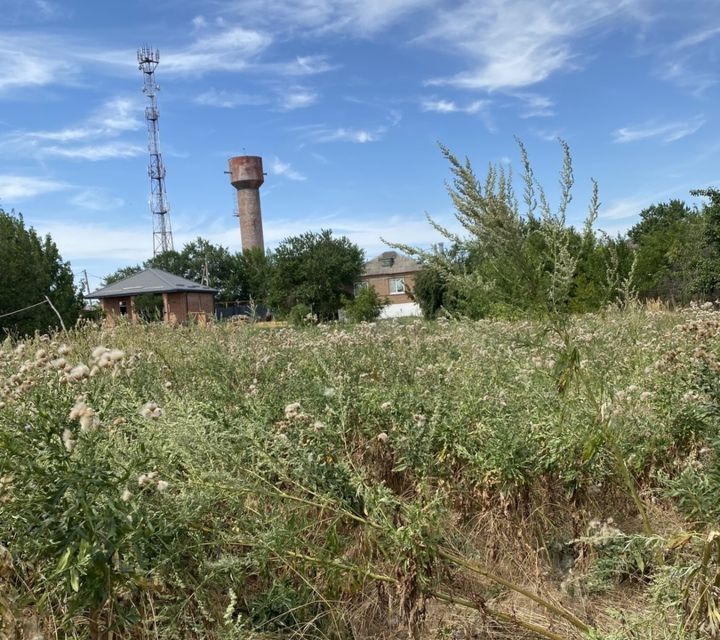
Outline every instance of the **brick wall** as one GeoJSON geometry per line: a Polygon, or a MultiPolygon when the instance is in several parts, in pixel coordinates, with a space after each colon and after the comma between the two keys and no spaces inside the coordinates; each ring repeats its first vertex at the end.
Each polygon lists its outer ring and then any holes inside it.
{"type": "Polygon", "coordinates": [[[183,324],[187,319],[187,294],[183,293],[163,293],[164,311],[164,317],[166,323],[173,324],[183,324]]]}
{"type": "Polygon", "coordinates": [[[389,289],[390,285],[390,280],[398,278],[403,279],[406,290],[411,290],[414,284],[415,272],[402,273],[387,275],[365,275],[360,278],[360,282],[368,282],[370,286],[374,287],[376,291],[381,298],[387,298],[390,304],[397,304],[410,302],[414,301],[406,293],[398,294],[391,294],[389,289]]]}
{"type": "Polygon", "coordinates": [[[102,308],[106,316],[106,320],[110,325],[114,324],[117,318],[125,316],[126,317],[133,322],[137,320],[134,308],[134,299],[131,297],[120,297],[116,298],[105,298],[101,300],[102,308]],[[123,304],[126,311],[125,315],[121,313],[121,307],[123,304]]]}

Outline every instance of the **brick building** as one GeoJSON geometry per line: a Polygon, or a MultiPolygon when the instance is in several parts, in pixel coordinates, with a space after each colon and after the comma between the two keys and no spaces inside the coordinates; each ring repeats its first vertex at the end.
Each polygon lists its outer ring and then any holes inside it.
{"type": "Polygon", "coordinates": [[[190,320],[205,322],[214,316],[214,296],[218,291],[209,287],[155,268],[149,268],[131,276],[108,285],[85,296],[100,300],[107,319],[112,323],[116,318],[126,316],[132,323],[138,320],[135,304],[136,297],[143,295],[162,295],[163,319],[167,324],[182,324],[190,320]]]}
{"type": "Polygon", "coordinates": [[[394,251],[386,251],[365,263],[364,272],[359,281],[355,286],[356,291],[361,287],[372,286],[381,298],[386,299],[388,304],[382,311],[381,317],[417,316],[421,314],[420,307],[407,293],[412,290],[416,273],[421,269],[421,265],[412,258],[394,251]]]}

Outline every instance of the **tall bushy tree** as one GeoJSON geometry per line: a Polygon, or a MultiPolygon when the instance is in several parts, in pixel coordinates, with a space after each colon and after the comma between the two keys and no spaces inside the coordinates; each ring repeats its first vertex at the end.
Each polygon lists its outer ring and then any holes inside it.
{"type": "Polygon", "coordinates": [[[636,283],[639,294],[644,297],[657,297],[685,302],[705,287],[700,283],[703,257],[709,255],[702,246],[706,243],[704,229],[706,225],[703,213],[689,207],[682,201],[675,199],[668,202],[651,205],[640,212],[640,221],[629,230],[628,235],[636,250],[636,283]]]}
{"type": "Polygon", "coordinates": [[[361,249],[345,237],[333,238],[331,230],[323,230],[319,233],[309,232],[285,239],[278,247],[274,255],[274,263],[270,291],[270,304],[277,310],[287,312],[296,304],[301,303],[311,307],[313,313],[324,320],[335,318],[340,307],[342,294],[349,293],[363,271],[364,257],[361,249]]]}
{"type": "Polygon", "coordinates": [[[692,195],[705,197],[709,199],[709,203],[704,206],[702,210],[703,225],[702,230],[702,249],[700,257],[697,263],[697,269],[696,288],[698,292],[706,296],[716,295],[720,286],[720,190],[713,188],[709,188],[690,191],[692,195]]]}
{"type": "MultiPolygon", "coordinates": [[[[449,163],[453,179],[447,189],[455,208],[455,216],[465,233],[454,234],[428,216],[429,223],[454,245],[451,252],[426,251],[406,245],[390,244],[419,258],[428,268],[438,272],[446,287],[443,297],[444,307],[450,304],[466,316],[511,315],[521,312],[563,313],[572,309],[572,300],[578,296],[578,288],[596,277],[595,263],[602,261],[605,241],[596,237],[592,228],[599,209],[597,184],[593,182],[593,194],[584,233],[580,234],[566,224],[566,213],[571,202],[574,179],[569,146],[562,140],[563,165],[560,175],[560,201],[555,209],[551,208],[542,185],[536,180],[524,145],[518,140],[521,155],[524,210],[515,195],[511,170],[491,164],[483,182],[478,178],[469,160],[460,161],[449,149],[441,145],[441,151],[449,163]]],[[[589,299],[598,304],[612,294],[605,282],[602,286],[592,281],[596,291],[589,299]]],[[[604,264],[601,273],[604,280],[606,269],[604,264]]]]}
{"type": "MultiPolygon", "coordinates": [[[[63,261],[55,244],[49,235],[41,239],[33,228],[26,228],[22,216],[0,210],[0,316],[43,301],[48,297],[61,315],[66,326],[72,325],[78,318],[81,308],[81,299],[73,284],[73,276],[69,263],[63,261]]],[[[47,303],[16,314],[0,317],[0,331],[8,331],[19,334],[27,334],[37,330],[44,331],[58,326],[59,320],[47,303]]]]}

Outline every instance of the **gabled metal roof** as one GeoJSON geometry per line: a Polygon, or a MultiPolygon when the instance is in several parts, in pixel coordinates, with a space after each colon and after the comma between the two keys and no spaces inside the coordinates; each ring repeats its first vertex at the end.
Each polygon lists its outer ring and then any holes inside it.
{"type": "Polygon", "coordinates": [[[95,298],[100,299],[105,298],[133,296],[147,294],[183,292],[217,293],[217,290],[156,268],[149,268],[99,289],[85,296],[87,298],[95,298]]]}
{"type": "Polygon", "coordinates": [[[419,271],[422,267],[417,261],[407,255],[401,254],[395,251],[387,251],[365,262],[363,276],[389,275],[414,272],[419,271]]]}

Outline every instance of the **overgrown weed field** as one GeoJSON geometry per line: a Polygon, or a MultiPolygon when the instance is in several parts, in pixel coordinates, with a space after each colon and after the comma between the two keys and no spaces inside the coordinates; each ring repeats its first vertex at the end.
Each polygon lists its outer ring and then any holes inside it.
{"type": "Polygon", "coordinates": [[[109,330],[91,326],[22,342],[4,341],[0,354],[0,638],[535,638],[690,638],[718,636],[720,465],[717,455],[720,408],[720,314],[708,308],[682,311],[634,307],[574,318],[560,327],[525,321],[382,322],[351,327],[327,325],[306,328],[119,326],[109,330]]]}

